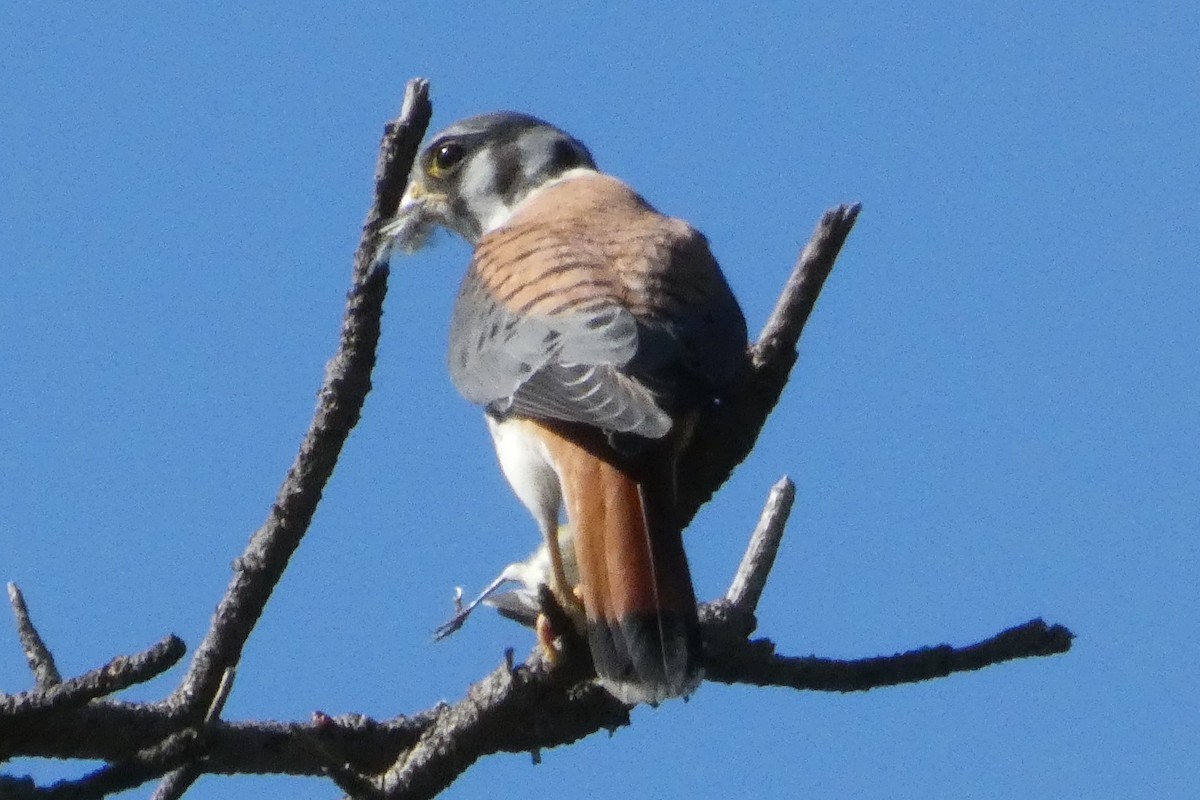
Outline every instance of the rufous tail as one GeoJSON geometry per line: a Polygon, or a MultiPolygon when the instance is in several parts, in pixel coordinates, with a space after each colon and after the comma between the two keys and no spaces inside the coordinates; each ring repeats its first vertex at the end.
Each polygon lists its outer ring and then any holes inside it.
{"type": "Polygon", "coordinates": [[[563,483],[575,488],[565,497],[574,534],[591,653],[600,681],[619,699],[629,704],[658,702],[691,693],[701,680],[699,625],[695,598],[681,533],[670,512],[672,488],[642,482],[595,453],[579,451],[569,457],[571,477],[563,483]]]}

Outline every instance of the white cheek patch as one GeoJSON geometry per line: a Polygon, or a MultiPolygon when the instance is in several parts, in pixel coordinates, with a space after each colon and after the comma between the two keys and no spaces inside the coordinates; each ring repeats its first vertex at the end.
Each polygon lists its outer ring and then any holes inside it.
{"type": "Polygon", "coordinates": [[[477,157],[470,160],[465,166],[459,188],[459,196],[463,198],[473,218],[479,222],[481,236],[502,224],[509,216],[511,209],[504,203],[495,186],[496,176],[494,165],[491,159],[486,157],[477,157]]]}
{"type": "Polygon", "coordinates": [[[482,235],[487,233],[503,225],[524,205],[552,186],[577,177],[597,174],[595,169],[588,167],[575,167],[552,179],[545,182],[529,191],[519,198],[516,203],[511,206],[506,206],[497,195],[489,196],[485,198],[489,203],[490,215],[477,214],[482,226],[482,235]]]}

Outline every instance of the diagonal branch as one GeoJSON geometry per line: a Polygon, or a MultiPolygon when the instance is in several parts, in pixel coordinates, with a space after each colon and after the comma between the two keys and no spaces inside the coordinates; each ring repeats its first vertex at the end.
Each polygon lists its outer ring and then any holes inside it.
{"type": "MultiPolygon", "coordinates": [[[[796,358],[795,349],[826,279],[833,269],[834,263],[861,210],[861,204],[853,203],[826,210],[802,253],[751,353],[756,369],[773,365],[789,368],[796,358]]],[[[787,381],[784,374],[780,388],[787,381]]]]}
{"type": "Polygon", "coordinates": [[[0,712],[3,722],[0,726],[0,733],[6,725],[27,724],[30,717],[72,706],[80,706],[96,698],[107,696],[134,685],[145,682],[166,671],[183,657],[186,649],[184,643],[177,636],[169,635],[146,651],[133,656],[119,656],[102,667],[70,680],[60,682],[50,688],[13,695],[0,694],[0,712]]]}
{"type": "Polygon", "coordinates": [[[225,669],[237,665],[245,644],[290,559],[307,530],[348,435],[357,422],[371,383],[388,274],[386,267],[375,268],[374,261],[380,242],[380,223],[393,215],[431,114],[427,82],[418,78],[409,83],[401,116],[386,129],[377,165],[375,194],[355,260],[354,275],[343,326],[339,351],[328,365],[313,421],[265,523],[253,536],[244,554],[236,561],[234,576],[216,611],[209,632],[195,654],[186,678],[170,700],[194,717],[203,715],[215,694],[225,669]]]}
{"type": "Polygon", "coordinates": [[[719,406],[704,416],[680,461],[680,506],[685,521],[690,521],[701,506],[707,502],[752,450],[769,415],[778,402],[797,357],[796,347],[822,288],[862,207],[857,203],[826,210],[795,265],[773,312],[756,343],[748,350],[746,371],[738,388],[719,406]]]}
{"type": "Polygon", "coordinates": [[[19,637],[28,663],[34,675],[37,686],[44,690],[61,683],[62,679],[51,652],[44,642],[31,620],[28,609],[21,591],[15,583],[9,582],[7,586],[9,597],[17,624],[19,637]]]}
{"type": "Polygon", "coordinates": [[[150,800],[179,800],[191,787],[201,775],[199,766],[193,763],[182,766],[165,775],[156,787],[150,800]]]}
{"type": "Polygon", "coordinates": [[[795,484],[785,476],[772,488],[758,524],[753,532],[750,543],[726,596],[726,600],[736,608],[751,614],[756,610],[780,545],[795,497],[795,484]]]}

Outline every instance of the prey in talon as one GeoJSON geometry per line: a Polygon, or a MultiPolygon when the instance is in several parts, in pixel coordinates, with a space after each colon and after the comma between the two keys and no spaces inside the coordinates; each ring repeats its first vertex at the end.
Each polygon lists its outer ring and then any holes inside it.
{"type": "MultiPolygon", "coordinates": [[[[511,563],[477,596],[464,606],[458,601],[456,615],[435,630],[435,640],[440,641],[459,630],[473,611],[481,604],[494,608],[503,616],[530,628],[537,628],[540,611],[538,592],[540,585],[550,585],[551,566],[549,549],[544,542],[526,560],[511,563]],[[518,585],[499,591],[512,583],[518,585]]],[[[558,532],[559,548],[563,558],[565,575],[570,582],[578,584],[578,573],[569,526],[560,525],[558,532]]]]}

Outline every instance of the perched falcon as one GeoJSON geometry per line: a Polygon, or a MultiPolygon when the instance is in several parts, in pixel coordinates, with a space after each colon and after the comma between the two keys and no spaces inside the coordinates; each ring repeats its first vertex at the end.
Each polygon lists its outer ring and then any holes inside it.
{"type": "Polygon", "coordinates": [[[419,156],[395,219],[386,227],[396,246],[411,251],[423,245],[436,225],[456,231],[475,247],[453,314],[449,358],[452,381],[467,399],[483,405],[503,472],[541,530],[550,558],[551,590],[585,630],[601,684],[625,703],[654,702],[691,693],[702,677],[697,610],[676,508],[676,462],[702,410],[720,400],[744,364],[747,337],[744,317],[703,236],[685,222],[662,215],[622,181],[599,172],[588,149],[569,134],[539,119],[517,113],[496,113],[466,119],[439,133],[419,156]],[[579,585],[566,576],[557,533],[563,504],[573,537],[579,585]]]}

